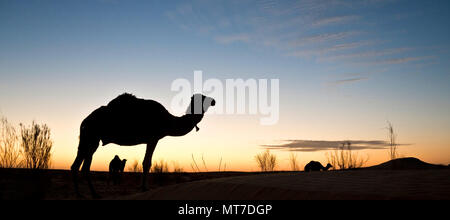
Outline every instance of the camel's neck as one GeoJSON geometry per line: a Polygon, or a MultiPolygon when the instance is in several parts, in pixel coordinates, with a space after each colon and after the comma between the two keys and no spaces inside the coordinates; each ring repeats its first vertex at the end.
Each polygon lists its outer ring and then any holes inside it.
{"type": "Polygon", "coordinates": [[[168,135],[171,136],[182,136],[187,134],[188,133],[202,120],[203,116],[202,114],[186,114],[186,115],[179,117],[175,117],[171,126],[170,130],[168,131],[168,135]]]}

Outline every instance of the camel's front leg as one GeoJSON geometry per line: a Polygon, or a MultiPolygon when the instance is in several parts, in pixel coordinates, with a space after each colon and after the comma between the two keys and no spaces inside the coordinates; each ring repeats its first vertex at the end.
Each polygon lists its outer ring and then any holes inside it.
{"type": "Polygon", "coordinates": [[[147,191],[147,176],[149,172],[152,162],[152,156],[157,144],[157,141],[150,143],[147,144],[147,147],[145,157],[143,163],[142,187],[143,192],[144,191],[147,191]]]}

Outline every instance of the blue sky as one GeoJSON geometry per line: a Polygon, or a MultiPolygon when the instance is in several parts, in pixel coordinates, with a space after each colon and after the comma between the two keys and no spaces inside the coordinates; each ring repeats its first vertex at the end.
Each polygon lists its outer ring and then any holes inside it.
{"type": "Polygon", "coordinates": [[[387,74],[393,72],[408,72],[412,74],[427,72],[443,75],[448,71],[449,28],[447,28],[449,3],[445,1],[426,2],[422,1],[379,0],[350,2],[346,1],[183,1],[106,1],[1,1],[2,19],[1,49],[2,77],[25,74],[29,78],[34,71],[40,78],[44,75],[59,76],[69,68],[74,72],[66,75],[81,75],[99,70],[95,76],[102,78],[121,74],[142,75],[150,73],[154,76],[165,71],[173,75],[193,72],[185,70],[200,69],[222,77],[250,76],[276,74],[290,78],[333,80],[339,84],[366,80],[383,74],[398,80],[401,74],[387,74]]]}
{"type": "MultiPolygon", "coordinates": [[[[301,125],[292,125],[282,118],[298,116],[294,121],[300,124],[310,122],[311,118],[325,118],[314,122],[329,133],[314,138],[346,138],[351,135],[337,135],[332,131],[339,128],[334,123],[348,122],[352,128],[343,129],[350,133],[370,125],[378,129],[384,126],[384,120],[391,120],[413,136],[423,130],[439,130],[437,136],[450,131],[450,80],[449,39],[450,3],[446,1],[382,0],[344,1],[339,0],[259,1],[234,0],[226,1],[132,1],[110,0],[86,1],[14,1],[0,0],[0,112],[17,123],[34,119],[53,124],[57,141],[76,137],[77,124],[92,110],[125,91],[131,92],[143,97],[157,99],[167,106],[174,93],[170,89],[170,82],[180,77],[192,79],[194,70],[203,70],[206,78],[280,78],[281,115],[280,129],[307,129],[301,125]],[[66,128],[59,124],[70,118],[66,128]]],[[[441,147],[449,146],[443,135],[439,137],[441,147]]],[[[283,136],[281,131],[278,139],[294,138],[295,134],[283,136]]],[[[305,133],[298,138],[308,138],[305,133]]],[[[406,142],[417,142],[408,138],[406,142]]]]}

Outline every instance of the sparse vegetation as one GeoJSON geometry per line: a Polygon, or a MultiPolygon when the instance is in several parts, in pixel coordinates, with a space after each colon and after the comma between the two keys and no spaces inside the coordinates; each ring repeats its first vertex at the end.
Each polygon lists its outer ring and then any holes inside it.
{"type": "Polygon", "coordinates": [[[27,127],[20,123],[20,134],[17,134],[16,130],[13,125],[11,125],[5,117],[0,117],[0,167],[7,168],[16,168],[23,167],[33,169],[48,169],[51,165],[51,153],[52,145],[50,129],[47,125],[43,124],[41,125],[37,124],[33,121],[31,126],[27,127]]]}
{"type": "Polygon", "coordinates": [[[204,167],[206,171],[207,173],[208,171],[208,169],[206,165],[206,162],[205,162],[203,154],[202,155],[202,160],[204,167]]]}
{"type": "Polygon", "coordinates": [[[292,171],[299,171],[300,169],[300,167],[297,160],[297,154],[293,152],[291,152],[290,155],[289,159],[290,167],[292,171]]]}
{"type": "MultiPolygon", "coordinates": [[[[192,162],[190,165],[193,172],[209,172],[209,171],[208,167],[204,158],[204,157],[203,153],[201,157],[203,167],[200,169],[193,154],[191,155],[192,161],[192,162]]],[[[223,158],[221,157],[219,161],[219,163],[217,172],[224,172],[226,169],[227,164],[223,162],[223,158]]]]}
{"type": "Polygon", "coordinates": [[[133,172],[138,173],[143,171],[142,165],[137,159],[135,160],[134,161],[129,168],[128,167],[129,172],[133,172]]]}
{"type": "Polygon", "coordinates": [[[42,125],[37,124],[33,121],[31,126],[27,127],[20,123],[21,131],[21,144],[23,152],[24,162],[24,167],[32,169],[48,169],[51,164],[51,150],[53,144],[50,137],[50,130],[48,126],[44,124],[42,125]]]}
{"type": "Polygon", "coordinates": [[[156,174],[164,173],[168,173],[169,171],[169,167],[167,163],[168,162],[165,162],[162,158],[161,160],[156,162],[152,164],[151,171],[153,173],[158,173],[156,174]]]}
{"type": "Polygon", "coordinates": [[[183,173],[184,171],[184,169],[177,163],[179,162],[172,161],[173,169],[173,173],[183,173]]]}
{"type": "Polygon", "coordinates": [[[197,164],[193,154],[192,155],[192,160],[193,162],[191,163],[191,167],[194,173],[195,172],[201,172],[197,164]]]}
{"type": "Polygon", "coordinates": [[[222,156],[220,159],[218,171],[221,172],[222,158],[222,156]]]}
{"type": "MultiPolygon", "coordinates": [[[[150,172],[155,173],[166,173],[170,171],[170,168],[167,162],[166,162],[162,159],[152,164],[150,172]]],[[[133,160],[135,161],[129,166],[128,171],[131,172],[138,173],[143,172],[142,164],[137,160],[133,160]]],[[[172,172],[175,173],[182,173],[185,171],[184,170],[177,162],[173,161],[172,160],[172,165],[173,167],[172,172]]]]}
{"type": "Polygon", "coordinates": [[[391,160],[398,158],[397,146],[398,146],[396,141],[397,137],[397,135],[394,130],[394,128],[391,122],[388,121],[388,126],[387,128],[388,132],[389,146],[389,155],[391,160]]]}
{"type": "Polygon", "coordinates": [[[338,169],[342,170],[360,168],[364,166],[367,162],[369,158],[364,158],[359,156],[358,153],[353,153],[352,150],[351,143],[349,142],[344,142],[341,146],[337,147],[336,150],[326,154],[328,161],[333,167],[333,169],[338,169]]]}
{"type": "Polygon", "coordinates": [[[20,158],[21,152],[18,146],[18,139],[15,128],[9,123],[5,117],[1,117],[0,120],[0,167],[5,168],[16,168],[21,166],[21,162],[20,158]]]}
{"type": "Polygon", "coordinates": [[[255,159],[258,165],[262,172],[269,172],[274,171],[275,168],[277,164],[277,159],[276,155],[270,153],[270,150],[267,149],[266,151],[255,156],[255,159]]]}

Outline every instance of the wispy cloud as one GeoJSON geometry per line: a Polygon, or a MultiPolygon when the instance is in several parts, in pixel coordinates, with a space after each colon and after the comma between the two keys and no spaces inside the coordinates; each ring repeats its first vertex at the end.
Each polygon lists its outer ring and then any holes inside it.
{"type": "Polygon", "coordinates": [[[247,34],[234,34],[236,35],[221,36],[217,36],[215,39],[216,41],[220,43],[227,44],[237,42],[247,42],[250,40],[250,36],[247,34]]]}
{"type": "MultiPolygon", "coordinates": [[[[216,42],[220,44],[245,43],[276,49],[282,54],[293,57],[307,58],[323,62],[333,62],[338,61],[343,64],[384,65],[398,64],[422,60],[404,54],[412,48],[406,46],[402,48],[394,48],[395,42],[386,42],[383,37],[388,34],[373,31],[369,23],[377,30],[377,25],[369,15],[361,13],[362,9],[386,7],[397,0],[363,0],[355,2],[350,2],[343,0],[314,0],[280,1],[276,0],[244,1],[233,0],[229,1],[216,1],[212,2],[200,0],[193,0],[189,4],[183,3],[166,13],[170,19],[184,29],[209,36],[216,42]],[[382,57],[394,54],[398,57],[402,56],[406,58],[382,57]],[[376,48],[369,48],[364,46],[379,44],[376,48]]],[[[398,21],[395,14],[390,17],[385,18],[383,22],[398,21]]]]}
{"type": "Polygon", "coordinates": [[[291,42],[290,43],[291,46],[302,46],[306,44],[310,44],[315,43],[329,41],[335,42],[361,33],[360,31],[346,31],[348,32],[328,33],[312,36],[300,38],[291,42]]]}
{"type": "Polygon", "coordinates": [[[372,44],[374,44],[374,41],[362,41],[358,42],[354,42],[338,44],[331,46],[324,46],[323,48],[304,50],[300,50],[289,53],[288,56],[303,57],[307,57],[311,56],[322,55],[333,52],[358,48],[364,46],[372,44]]]}
{"type": "Polygon", "coordinates": [[[322,26],[336,24],[344,23],[356,20],[361,17],[358,16],[350,15],[347,16],[340,16],[324,18],[313,22],[312,25],[313,26],[322,26]]]}
{"type": "Polygon", "coordinates": [[[401,53],[412,50],[412,48],[388,48],[390,49],[377,50],[373,51],[357,52],[341,54],[338,54],[320,58],[321,61],[336,61],[343,60],[367,58],[384,56],[389,55],[401,53]]]}
{"type": "Polygon", "coordinates": [[[378,61],[375,63],[382,64],[398,64],[410,62],[420,60],[426,58],[424,57],[405,57],[401,58],[397,58],[387,59],[379,61],[378,61]]]}
{"type": "MultiPolygon", "coordinates": [[[[323,151],[334,150],[341,146],[343,142],[344,143],[350,142],[351,144],[352,150],[356,150],[379,149],[386,149],[389,147],[389,143],[385,141],[379,140],[348,140],[336,141],[314,140],[285,140],[286,143],[282,144],[274,145],[260,145],[263,147],[268,149],[283,150],[295,151],[310,152],[323,151]]],[[[408,144],[398,144],[401,145],[410,145],[408,144]]]]}
{"type": "Polygon", "coordinates": [[[277,5],[277,1],[275,0],[261,0],[260,2],[259,0],[260,6],[263,9],[269,10],[275,8],[277,5]]]}
{"type": "Polygon", "coordinates": [[[339,85],[343,84],[356,82],[370,79],[367,77],[356,77],[358,78],[353,78],[338,80],[330,82],[330,84],[339,85]]]}

